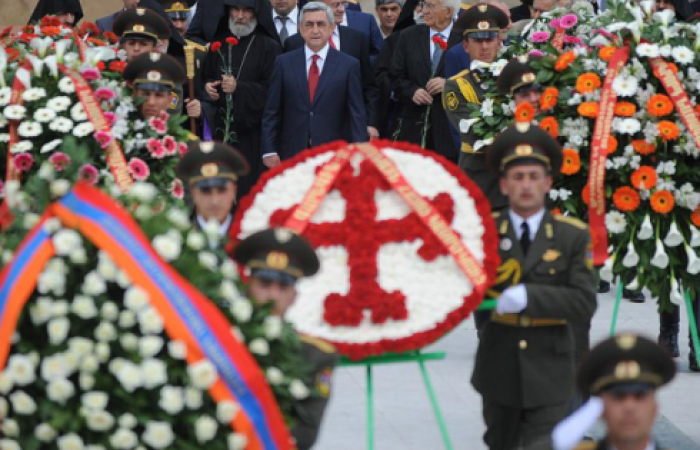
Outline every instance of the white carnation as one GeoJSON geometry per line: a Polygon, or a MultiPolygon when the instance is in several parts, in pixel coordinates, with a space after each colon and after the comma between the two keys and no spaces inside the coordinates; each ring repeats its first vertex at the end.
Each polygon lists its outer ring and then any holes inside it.
{"type": "Polygon", "coordinates": [[[248,439],[245,435],[238,433],[232,433],[228,435],[227,444],[228,450],[241,450],[245,449],[248,443],[248,439]]]}
{"type": "Polygon", "coordinates": [[[81,372],[79,376],[79,385],[80,389],[84,391],[88,391],[94,388],[95,382],[95,377],[89,373],[81,372]]]}
{"type": "Polygon", "coordinates": [[[134,312],[138,313],[143,309],[147,307],[149,303],[149,297],[147,292],[137,286],[134,286],[127,289],[124,294],[124,302],[125,306],[134,312]]]}
{"type": "Polygon", "coordinates": [[[86,320],[91,319],[97,316],[98,312],[94,302],[93,298],[85,295],[77,295],[73,300],[71,307],[71,311],[76,315],[81,318],[86,320]]]}
{"type": "Polygon", "coordinates": [[[57,434],[56,430],[48,423],[41,423],[35,428],[34,435],[39,441],[47,443],[52,441],[56,438],[57,434]]]}
{"type": "Polygon", "coordinates": [[[230,259],[226,259],[220,266],[220,271],[224,278],[231,279],[238,279],[238,274],[236,266],[230,259]]]}
{"type": "Polygon", "coordinates": [[[128,361],[127,360],[117,372],[116,375],[117,379],[127,392],[134,392],[138,388],[143,387],[143,378],[140,367],[128,361]]]}
{"type": "Polygon", "coordinates": [[[55,379],[50,382],[47,387],[47,395],[50,400],[59,404],[64,405],[68,399],[72,397],[75,393],[75,387],[71,382],[64,378],[58,378],[60,379],[55,379]]]}
{"type": "Polygon", "coordinates": [[[271,385],[280,385],[284,380],[284,376],[283,372],[279,369],[275,367],[269,367],[266,372],[266,376],[271,385]]]}
{"type": "Polygon", "coordinates": [[[87,295],[96,296],[105,293],[107,289],[106,281],[96,272],[92,271],[85,276],[82,287],[82,291],[87,295]]]}
{"type": "Polygon", "coordinates": [[[134,448],[138,443],[138,438],[136,434],[132,431],[128,429],[120,428],[109,438],[110,445],[116,450],[130,450],[134,448]]]}
{"type": "Polygon", "coordinates": [[[187,234],[186,242],[187,246],[193,250],[198,251],[202,250],[206,242],[205,236],[200,232],[193,230],[187,234]]]}
{"type": "Polygon", "coordinates": [[[95,354],[100,362],[104,363],[109,360],[111,352],[109,344],[105,342],[99,342],[95,348],[95,354]]]}
{"type": "Polygon", "coordinates": [[[72,337],[68,342],[68,346],[70,351],[82,356],[92,353],[95,346],[94,342],[92,340],[82,337],[72,337]]]}
{"type": "Polygon", "coordinates": [[[144,203],[148,203],[152,202],[155,198],[157,196],[158,192],[155,186],[151,184],[142,182],[136,182],[129,188],[128,195],[132,198],[144,203]]]}
{"type": "Polygon", "coordinates": [[[192,386],[199,389],[204,390],[212,386],[218,380],[218,374],[213,364],[208,359],[203,359],[195,363],[188,365],[187,370],[192,386]]]}
{"type": "Polygon", "coordinates": [[[231,307],[231,311],[234,316],[238,322],[243,323],[247,323],[251,319],[253,312],[253,308],[249,300],[241,298],[241,300],[235,301],[231,307]]]}
{"type": "Polygon", "coordinates": [[[67,378],[72,372],[71,368],[65,356],[60,353],[58,353],[44,358],[41,363],[41,376],[45,381],[50,381],[58,379],[67,378]]]}
{"type": "Polygon", "coordinates": [[[108,302],[103,303],[100,311],[100,315],[106,320],[112,322],[116,321],[119,317],[120,312],[118,306],[113,302],[108,302]]]}
{"type": "Polygon", "coordinates": [[[309,396],[310,392],[308,388],[301,380],[295,379],[290,382],[289,386],[289,390],[292,397],[299,400],[303,400],[309,396]]]}
{"type": "Polygon", "coordinates": [[[81,372],[86,373],[96,373],[99,368],[100,363],[95,355],[86,355],[83,359],[80,365],[81,372]]]}
{"type": "Polygon", "coordinates": [[[280,316],[269,316],[264,319],[264,328],[267,339],[271,340],[279,338],[281,336],[283,328],[283,322],[280,316]]]}
{"type": "MultiPolygon", "coordinates": [[[[6,396],[14,387],[14,383],[9,371],[0,372],[0,395],[1,393],[0,399],[5,400],[2,396],[6,396]]],[[[0,408],[0,417],[4,417],[6,414],[5,412],[4,414],[0,408]]]]}
{"type": "Polygon", "coordinates": [[[102,321],[95,329],[94,335],[97,341],[102,342],[108,342],[113,341],[117,339],[117,331],[114,325],[110,322],[102,321]]]}
{"type": "Polygon", "coordinates": [[[231,424],[229,423],[234,420],[240,408],[236,403],[229,401],[221,401],[217,403],[217,408],[216,412],[217,420],[225,425],[231,424]]]}
{"type": "Polygon", "coordinates": [[[203,404],[203,392],[200,390],[193,387],[187,387],[185,390],[185,403],[188,409],[197,410],[201,408],[203,404]]]}
{"type": "Polygon", "coordinates": [[[205,443],[211,441],[216,435],[218,428],[218,424],[212,417],[208,416],[201,416],[196,420],[195,425],[195,432],[196,438],[199,443],[205,443]]]}
{"type": "Polygon", "coordinates": [[[4,439],[0,439],[0,449],[5,450],[22,450],[18,443],[15,441],[10,439],[2,438],[4,439]]]}
{"type": "Polygon", "coordinates": [[[139,344],[139,338],[135,334],[131,333],[124,333],[119,338],[120,343],[124,350],[129,351],[129,352],[134,351],[138,348],[139,344]]]}
{"type": "Polygon", "coordinates": [[[70,327],[70,321],[65,317],[58,317],[50,320],[48,324],[48,330],[49,340],[52,345],[58,345],[62,343],[66,338],[68,334],[70,327]]]}
{"type": "Polygon", "coordinates": [[[204,267],[210,270],[215,270],[218,264],[218,260],[215,254],[211,252],[207,251],[203,251],[198,254],[198,259],[200,264],[204,267]]]}
{"type": "Polygon", "coordinates": [[[163,361],[151,358],[149,358],[142,361],[141,366],[141,372],[143,380],[143,386],[149,390],[167,383],[168,379],[167,374],[167,367],[163,361]]]}
{"type": "Polygon", "coordinates": [[[175,340],[168,343],[168,352],[171,357],[178,360],[184,360],[187,355],[187,347],[184,341],[179,340],[175,340]]]}
{"type": "Polygon", "coordinates": [[[161,389],[160,394],[159,407],[170,415],[175,415],[181,412],[184,407],[184,392],[182,387],[165,386],[161,389]]]}
{"type": "Polygon", "coordinates": [[[57,445],[59,450],[84,450],[84,443],[82,439],[76,433],[71,433],[66,435],[62,436],[57,439],[57,445]]]}
{"type": "Polygon", "coordinates": [[[82,406],[89,410],[105,410],[107,407],[109,401],[109,397],[107,393],[98,391],[85,392],[81,397],[82,406]]]}
{"type": "Polygon", "coordinates": [[[115,423],[115,419],[111,414],[106,411],[102,410],[95,411],[91,411],[86,414],[86,423],[88,428],[93,431],[102,432],[107,431],[113,428],[115,423]]]}
{"type": "Polygon", "coordinates": [[[260,338],[255,338],[250,342],[249,347],[251,353],[257,354],[263,356],[269,355],[269,344],[266,339],[260,338]]]}
{"type": "Polygon", "coordinates": [[[120,311],[118,323],[121,328],[129,328],[133,327],[136,323],[136,316],[133,311],[127,310],[120,311]]]}
{"type": "Polygon", "coordinates": [[[153,357],[160,352],[164,345],[164,340],[159,336],[144,336],[139,341],[139,351],[142,357],[147,358],[153,357]]]}
{"type": "Polygon", "coordinates": [[[71,251],[78,247],[82,247],[82,239],[79,233],[71,229],[60,229],[52,238],[52,242],[57,255],[69,255],[71,251]]]}
{"type": "Polygon", "coordinates": [[[31,320],[34,325],[40,325],[44,323],[50,319],[52,315],[52,303],[51,298],[47,297],[39,297],[35,303],[31,305],[29,309],[30,315],[31,320]]]}
{"type": "Polygon", "coordinates": [[[1,430],[4,435],[10,437],[18,437],[20,433],[19,425],[15,419],[5,418],[2,422],[1,430]]]}
{"type": "Polygon", "coordinates": [[[158,334],[162,333],[164,325],[162,319],[156,310],[151,307],[149,307],[141,311],[137,315],[141,332],[144,334],[158,334]]]}
{"type": "Polygon", "coordinates": [[[70,182],[64,179],[61,179],[50,182],[50,194],[54,197],[61,197],[67,194],[71,186],[70,182]]]}
{"type": "Polygon", "coordinates": [[[29,356],[21,354],[14,354],[9,357],[6,368],[4,373],[8,374],[14,384],[18,386],[26,386],[32,384],[36,379],[36,367],[29,356]]]}
{"type": "Polygon", "coordinates": [[[166,422],[150,421],[152,422],[147,423],[145,431],[142,436],[142,439],[144,443],[157,450],[167,448],[173,443],[175,436],[170,425],[166,422]]]}
{"type": "Polygon", "coordinates": [[[37,406],[34,400],[27,394],[23,391],[15,391],[8,397],[12,406],[13,412],[20,415],[33,415],[37,410],[37,406]]]}
{"type": "Polygon", "coordinates": [[[124,413],[126,414],[121,415],[118,420],[118,423],[121,428],[132,429],[136,427],[138,423],[136,418],[133,414],[129,413],[124,413]]]}
{"type": "Polygon", "coordinates": [[[188,214],[181,209],[173,207],[169,209],[167,213],[167,217],[173,225],[182,230],[191,229],[191,222],[188,214]]]}
{"type": "Polygon", "coordinates": [[[153,247],[159,254],[164,259],[167,261],[173,261],[177,259],[181,252],[182,242],[166,234],[157,236],[152,240],[153,247]]]}

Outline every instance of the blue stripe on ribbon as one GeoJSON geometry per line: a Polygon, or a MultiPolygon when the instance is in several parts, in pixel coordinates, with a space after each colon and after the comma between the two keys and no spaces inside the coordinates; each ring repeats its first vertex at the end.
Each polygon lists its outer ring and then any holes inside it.
{"type": "Polygon", "coordinates": [[[72,192],[61,200],[60,204],[79,216],[92,222],[117,241],[122,248],[128,250],[133,259],[158,287],[169,301],[210,360],[215,366],[219,375],[240,402],[255,428],[265,449],[278,449],[272,437],[259,401],[245,384],[233,362],[226,355],[221,344],[211,332],[206,322],[182,290],[175,285],[161,268],[157,260],[151,257],[148,250],[137,240],[114,217],[79,198],[72,192]]]}
{"type": "MultiPolygon", "coordinates": [[[[11,265],[3,286],[0,286],[0,318],[4,317],[5,309],[12,293],[13,289],[17,282],[21,282],[20,278],[24,271],[26,266],[30,262],[34,255],[45,242],[50,239],[49,234],[41,228],[27,241],[25,247],[19,252],[14,255],[11,265]]],[[[2,320],[0,320],[0,327],[2,324],[2,320]]]]}

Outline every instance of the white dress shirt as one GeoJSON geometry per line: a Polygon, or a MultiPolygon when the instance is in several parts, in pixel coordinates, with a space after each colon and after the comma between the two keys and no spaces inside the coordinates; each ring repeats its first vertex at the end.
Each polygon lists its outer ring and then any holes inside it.
{"type": "Polygon", "coordinates": [[[528,223],[530,235],[530,242],[534,242],[537,231],[538,231],[545,212],[544,208],[540,210],[540,211],[526,219],[523,218],[510,209],[509,214],[517,239],[519,240],[521,239],[522,231],[522,225],[525,221],[528,223]]]}
{"type": "Polygon", "coordinates": [[[440,33],[444,37],[444,41],[447,42],[449,38],[453,25],[452,21],[449,26],[440,32],[436,31],[431,28],[430,31],[430,42],[431,48],[430,52],[431,62],[437,45],[433,40],[433,37],[440,33]]]}
{"type": "MultiPolygon", "coordinates": [[[[287,15],[288,19],[286,23],[286,27],[288,32],[288,38],[298,33],[298,25],[299,11],[297,6],[287,15]]],[[[282,28],[282,21],[278,18],[281,16],[273,10],[273,21],[275,25],[276,29],[279,35],[282,28]]]]}
{"type": "Polygon", "coordinates": [[[335,26],[331,38],[335,47],[336,50],[340,51],[340,44],[341,46],[339,31],[339,26],[335,26]]]}
{"type": "Polygon", "coordinates": [[[306,66],[307,80],[312,62],[312,55],[317,54],[319,57],[317,64],[319,71],[319,76],[322,74],[324,63],[327,57],[330,46],[328,43],[323,48],[316,53],[311,50],[308,46],[305,46],[306,66]]]}

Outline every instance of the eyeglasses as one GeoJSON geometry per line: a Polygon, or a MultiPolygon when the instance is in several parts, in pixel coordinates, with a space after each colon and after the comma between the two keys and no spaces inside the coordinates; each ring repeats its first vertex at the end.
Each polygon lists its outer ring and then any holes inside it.
{"type": "Polygon", "coordinates": [[[424,2],[420,2],[420,5],[423,9],[428,10],[432,10],[446,8],[446,6],[442,5],[439,6],[433,3],[424,2]]]}
{"type": "Polygon", "coordinates": [[[344,7],[346,6],[346,2],[334,2],[329,5],[331,9],[339,9],[341,6],[344,7]]]}

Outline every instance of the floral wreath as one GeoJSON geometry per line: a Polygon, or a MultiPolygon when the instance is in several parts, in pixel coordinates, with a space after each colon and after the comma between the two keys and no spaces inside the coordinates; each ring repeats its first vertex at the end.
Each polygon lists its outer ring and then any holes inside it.
{"type": "MultiPolygon", "coordinates": [[[[309,225],[301,232],[315,247],[321,261],[321,271],[313,277],[301,280],[298,285],[299,296],[286,317],[301,332],[330,341],[344,354],[354,359],[391,352],[402,352],[419,349],[435,341],[455,327],[481,303],[483,294],[460,267],[439,239],[401,197],[366,154],[360,152],[351,157],[319,200],[319,207],[309,218],[309,225]]],[[[437,212],[473,256],[485,275],[483,281],[486,286],[492,284],[499,262],[496,234],[488,201],[480,190],[454,165],[435,154],[412,145],[387,141],[374,141],[368,146],[395,166],[411,188],[437,212]]],[[[315,185],[320,172],[332,164],[339,153],[354,148],[341,141],[303,152],[265,174],[247,197],[243,199],[234,219],[231,235],[235,242],[256,231],[272,226],[283,226],[315,185]]]]}

